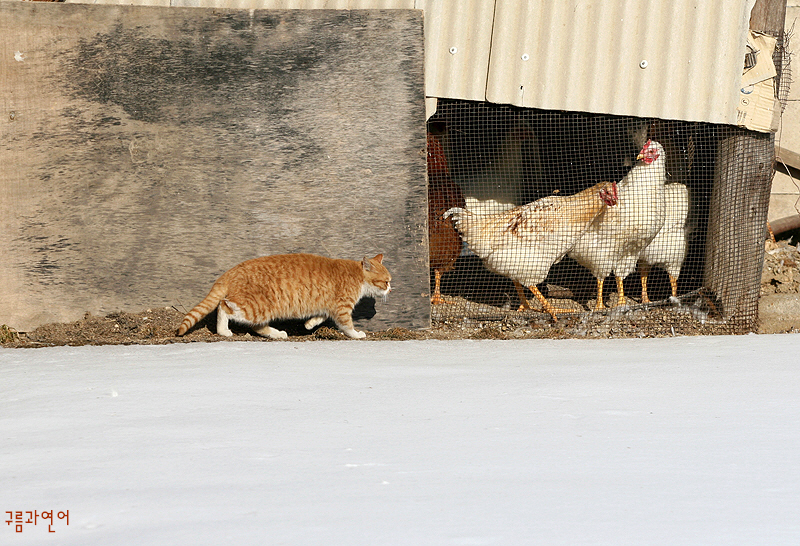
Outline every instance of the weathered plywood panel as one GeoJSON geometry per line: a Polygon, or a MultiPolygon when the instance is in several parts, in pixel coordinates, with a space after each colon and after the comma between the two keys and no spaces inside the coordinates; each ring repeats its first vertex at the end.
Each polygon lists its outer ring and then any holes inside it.
{"type": "Polygon", "coordinates": [[[308,252],[356,259],[382,251],[395,278],[388,302],[376,304],[376,314],[357,323],[368,330],[391,326],[420,327],[429,326],[426,214],[422,15],[420,11],[264,11],[0,2],[0,229],[3,235],[0,268],[0,321],[24,331],[46,322],[79,319],[86,311],[97,313],[172,305],[189,308],[202,298],[218,275],[236,263],[262,254],[308,252]]]}

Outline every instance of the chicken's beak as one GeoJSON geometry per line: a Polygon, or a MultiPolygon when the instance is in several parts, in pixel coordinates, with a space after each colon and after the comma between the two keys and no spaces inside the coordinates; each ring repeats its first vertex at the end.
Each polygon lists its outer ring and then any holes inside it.
{"type": "Polygon", "coordinates": [[[637,161],[640,160],[642,160],[644,158],[644,154],[640,153],[637,156],[637,161]]]}

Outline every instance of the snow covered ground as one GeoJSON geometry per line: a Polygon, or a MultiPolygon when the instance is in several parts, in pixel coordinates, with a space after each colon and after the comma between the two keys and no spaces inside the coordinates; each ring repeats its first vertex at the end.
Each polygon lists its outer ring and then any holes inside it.
{"type": "Polygon", "coordinates": [[[800,335],[749,336],[631,340],[332,342],[221,343],[0,350],[0,512],[69,511],[69,521],[27,523],[18,534],[15,520],[0,527],[1,544],[150,545],[484,545],[553,545],[800,544],[800,335]]]}

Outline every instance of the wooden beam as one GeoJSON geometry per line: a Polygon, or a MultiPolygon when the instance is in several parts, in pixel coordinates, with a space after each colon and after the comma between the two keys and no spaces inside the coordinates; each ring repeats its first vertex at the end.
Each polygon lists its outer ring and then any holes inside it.
{"type": "Polygon", "coordinates": [[[786,8],[786,0],[757,0],[751,11],[750,25],[749,26],[751,30],[769,33],[782,32],[784,28],[786,8]]]}
{"type": "Polygon", "coordinates": [[[800,153],[795,152],[778,146],[776,148],[776,155],[778,159],[787,165],[796,169],[800,169],[800,153]]]}

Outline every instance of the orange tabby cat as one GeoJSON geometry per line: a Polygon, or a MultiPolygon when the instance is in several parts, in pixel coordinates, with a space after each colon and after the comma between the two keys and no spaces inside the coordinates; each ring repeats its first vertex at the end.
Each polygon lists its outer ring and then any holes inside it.
{"type": "Polygon", "coordinates": [[[281,319],[308,319],[304,325],[309,330],[320,324],[327,318],[331,318],[342,332],[354,339],[364,338],[366,334],[353,328],[352,309],[363,296],[386,296],[390,291],[391,275],[382,263],[383,254],[361,261],[329,258],[310,254],[286,254],[261,257],[242,262],[223,274],[215,283],[206,298],[187,314],[177,331],[178,336],[183,335],[201,319],[217,308],[217,333],[226,336],[233,336],[227,325],[230,320],[252,326],[257,334],[276,339],[286,339],[287,333],[268,326],[270,321],[281,319]]]}

